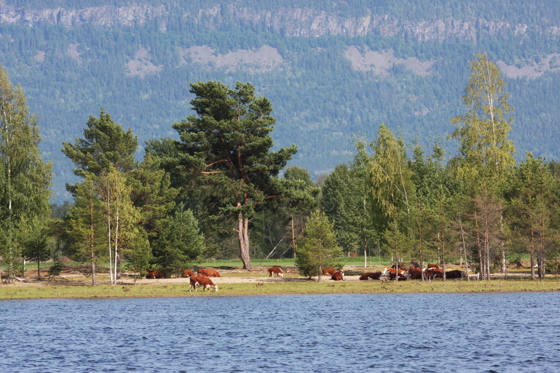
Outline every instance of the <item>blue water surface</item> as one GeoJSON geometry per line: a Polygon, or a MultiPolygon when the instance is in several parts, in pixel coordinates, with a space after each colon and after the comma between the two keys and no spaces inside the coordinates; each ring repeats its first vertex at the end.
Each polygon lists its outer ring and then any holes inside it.
{"type": "Polygon", "coordinates": [[[2,338],[0,353],[0,372],[307,372],[560,372],[560,319],[558,312],[560,293],[541,293],[305,295],[238,297],[222,297],[214,296],[189,298],[85,299],[14,300],[0,301],[0,334],[2,338]]]}

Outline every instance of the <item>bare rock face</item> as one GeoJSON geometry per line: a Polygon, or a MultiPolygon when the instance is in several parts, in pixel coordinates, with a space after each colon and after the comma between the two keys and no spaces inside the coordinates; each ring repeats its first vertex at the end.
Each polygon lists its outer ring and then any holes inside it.
{"type": "Polygon", "coordinates": [[[9,24],[24,25],[32,27],[39,24],[58,24],[69,28],[89,23],[100,27],[129,26],[136,24],[143,24],[157,17],[160,22],[160,27],[164,28],[168,17],[180,17],[184,23],[198,23],[203,22],[209,27],[218,27],[227,22],[232,24],[249,23],[291,37],[318,37],[326,35],[362,36],[372,34],[388,37],[395,36],[420,41],[453,39],[454,40],[476,42],[479,34],[494,36],[510,33],[521,35],[531,30],[544,33],[559,34],[560,30],[556,27],[545,27],[541,25],[511,24],[504,22],[494,22],[482,19],[458,19],[450,18],[427,21],[412,21],[385,14],[375,14],[369,10],[359,17],[342,16],[338,13],[312,9],[290,8],[283,8],[273,12],[239,7],[235,4],[219,5],[200,9],[196,12],[177,14],[178,10],[173,10],[162,5],[156,6],[149,5],[111,6],[92,7],[79,9],[69,8],[35,9],[23,9],[0,3],[0,24],[9,24]],[[220,15],[226,11],[231,17],[224,18],[220,15]]]}
{"type": "Polygon", "coordinates": [[[114,26],[133,26],[135,23],[142,24],[155,17],[167,14],[164,6],[155,7],[147,5],[140,6],[136,5],[125,7],[106,6],[85,8],[81,9],[60,8],[44,9],[22,9],[0,3],[0,24],[12,24],[32,27],[38,24],[52,24],[61,25],[69,28],[79,26],[85,23],[90,23],[97,26],[109,27],[114,26]]]}

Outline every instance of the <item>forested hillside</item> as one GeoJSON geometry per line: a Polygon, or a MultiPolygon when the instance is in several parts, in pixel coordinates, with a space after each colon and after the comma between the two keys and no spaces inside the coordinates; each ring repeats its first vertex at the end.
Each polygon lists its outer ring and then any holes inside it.
{"type": "Polygon", "coordinates": [[[557,99],[560,87],[560,6],[558,1],[491,0],[317,1],[298,0],[267,2],[250,0],[228,1],[141,1],[47,0],[39,2],[28,0],[6,0],[0,3],[0,63],[9,72],[11,81],[22,86],[32,113],[39,115],[43,155],[54,162],[54,190],[58,202],[69,199],[63,184],[75,182],[71,163],[61,151],[63,141],[72,142],[81,135],[90,115],[99,116],[100,106],[125,128],[130,127],[141,145],[148,139],[177,136],[171,125],[191,114],[189,82],[219,80],[232,87],[236,81],[253,83],[259,95],[265,95],[274,105],[272,116],[278,119],[273,134],[277,148],[296,144],[299,150],[291,164],[308,169],[314,175],[329,172],[337,165],[354,157],[353,135],[360,134],[372,142],[382,123],[409,142],[426,146],[441,140],[449,151],[456,151],[456,144],[447,144],[447,135],[454,131],[449,119],[465,112],[461,102],[474,54],[483,51],[500,67],[515,112],[511,136],[521,158],[527,149],[550,160],[560,158],[558,122],[560,110],[557,99]]]}

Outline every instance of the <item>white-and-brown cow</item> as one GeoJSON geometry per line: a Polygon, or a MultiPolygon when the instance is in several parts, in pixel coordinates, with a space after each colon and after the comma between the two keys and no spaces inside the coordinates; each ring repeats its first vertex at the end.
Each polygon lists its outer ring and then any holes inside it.
{"type": "Polygon", "coordinates": [[[268,268],[269,277],[272,277],[274,273],[275,274],[279,277],[284,277],[284,275],[282,269],[279,267],[273,266],[275,267],[272,267],[268,268]]]}

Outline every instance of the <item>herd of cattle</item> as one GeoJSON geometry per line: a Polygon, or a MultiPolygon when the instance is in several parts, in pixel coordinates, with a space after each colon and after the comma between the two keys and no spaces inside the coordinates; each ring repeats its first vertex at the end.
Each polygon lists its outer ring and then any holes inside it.
{"type": "MultiPolygon", "coordinates": [[[[381,271],[365,273],[360,276],[358,280],[396,280],[400,281],[409,280],[426,280],[430,281],[439,278],[455,279],[464,277],[464,273],[459,270],[444,271],[436,264],[428,264],[427,269],[412,265],[407,269],[393,267],[388,269],[388,267],[381,271]]],[[[218,271],[211,269],[198,269],[196,273],[189,269],[185,269],[181,276],[190,278],[190,286],[189,291],[193,290],[197,291],[197,286],[201,286],[203,291],[212,288],[218,292],[218,286],[214,284],[210,277],[222,277],[218,271]]],[[[344,280],[344,271],[335,269],[331,267],[322,269],[323,276],[330,275],[332,280],[336,281],[340,281],[344,280]]],[[[156,270],[149,270],[145,277],[148,279],[159,279],[167,277],[162,271],[156,270]]],[[[284,277],[283,269],[275,266],[268,268],[269,277],[275,275],[278,277],[284,277]]]]}
{"type": "Polygon", "coordinates": [[[464,277],[464,272],[459,270],[444,271],[443,269],[436,264],[428,264],[427,268],[411,265],[408,269],[392,267],[388,269],[386,268],[382,271],[367,273],[364,274],[358,279],[363,280],[370,280],[368,279],[377,280],[393,280],[397,279],[398,281],[413,280],[426,280],[430,281],[437,278],[454,279],[460,279],[464,277]]]}

